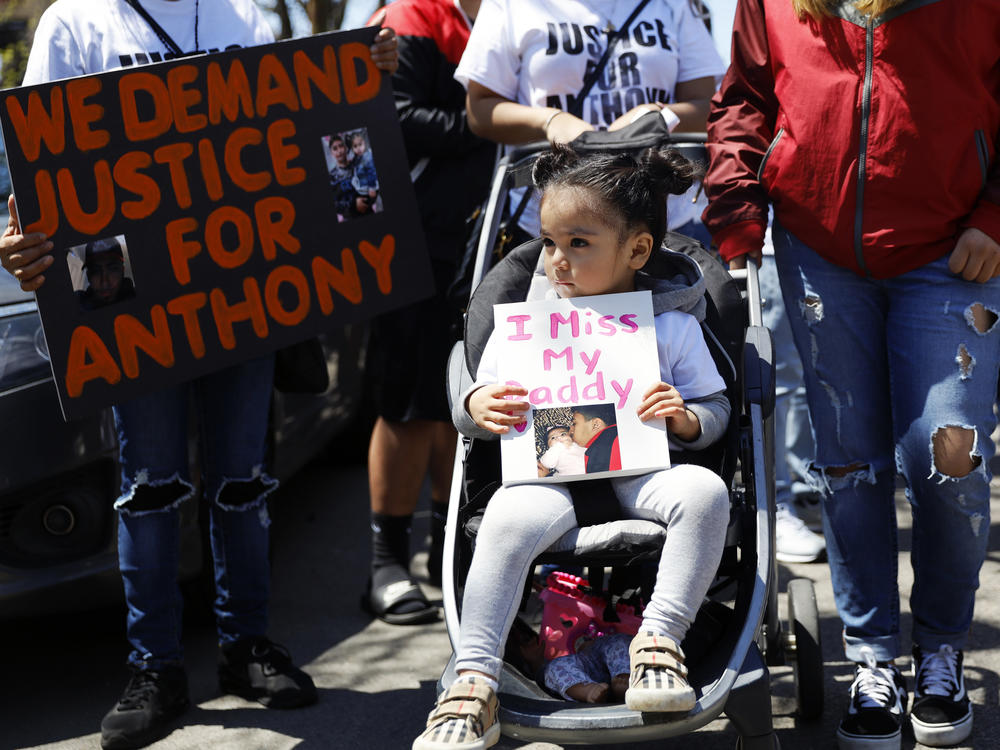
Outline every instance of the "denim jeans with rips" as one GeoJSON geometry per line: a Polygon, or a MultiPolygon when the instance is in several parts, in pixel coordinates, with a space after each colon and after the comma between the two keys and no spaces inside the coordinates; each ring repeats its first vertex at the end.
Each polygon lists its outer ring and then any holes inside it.
{"type": "Polygon", "coordinates": [[[775,497],[778,504],[790,504],[795,495],[813,489],[807,482],[814,452],[802,367],[783,300],[773,255],[764,254],[759,273],[763,323],[772,333],[774,349],[776,397],[774,412],[775,497]]]}
{"type": "Polygon", "coordinates": [[[118,432],[122,472],[122,492],[114,507],[119,511],[118,548],[127,606],[127,633],[132,649],[128,662],[148,669],[181,662],[181,598],[177,583],[181,530],[179,505],[196,494],[189,474],[188,419],[193,398],[198,430],[202,496],[209,505],[210,533],[216,591],[214,606],[221,645],[242,637],[266,635],[269,591],[269,519],[265,497],[279,484],[264,471],[274,360],[270,354],[119,405],[114,410],[118,432]]]}
{"type": "Polygon", "coordinates": [[[785,303],[803,365],[816,444],[815,478],[824,488],[824,527],[836,601],[843,624],[847,659],[861,662],[860,649],[868,644],[881,661],[900,655],[900,613],[897,573],[898,545],[894,493],[897,471],[904,479],[913,519],[911,561],[915,580],[910,595],[912,642],[929,652],[945,644],[962,650],[971,624],[979,573],[986,554],[990,524],[990,461],[996,449],[990,437],[997,423],[994,413],[1000,357],[1000,277],[983,284],[963,280],[948,270],[948,256],[896,277],[876,281],[829,263],[775,223],[775,254],[785,303]],[[963,476],[947,476],[936,468],[935,441],[941,428],[956,428],[972,438],[973,471],[963,476]]]}

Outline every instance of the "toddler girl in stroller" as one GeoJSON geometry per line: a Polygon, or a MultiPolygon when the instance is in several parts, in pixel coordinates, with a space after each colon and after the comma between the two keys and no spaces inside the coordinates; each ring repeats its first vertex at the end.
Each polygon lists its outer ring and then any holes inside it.
{"type": "MultiPolygon", "coordinates": [[[[661,381],[650,385],[638,410],[641,420],[664,418],[673,448],[697,449],[715,442],[727,428],[730,405],[696,318],[678,309],[678,299],[690,299],[689,286],[650,278],[639,272],[655,249],[659,249],[666,231],[666,194],[683,192],[693,181],[694,166],[674,152],[649,148],[638,157],[627,154],[580,155],[567,146],[556,146],[537,160],[532,177],[541,194],[541,218],[545,277],[532,285],[527,298],[564,298],[632,291],[639,287],[652,289],[661,381]]],[[[458,680],[441,695],[424,731],[413,743],[414,750],[491,747],[498,739],[496,686],[502,665],[502,652],[520,600],[520,588],[535,557],[577,524],[570,493],[559,484],[501,487],[491,499],[482,522],[465,587],[461,636],[457,649],[458,680]]],[[[695,705],[695,693],[688,684],[680,643],[691,624],[715,574],[723,548],[729,514],[727,485],[714,472],[690,463],[650,474],[614,479],[610,483],[625,515],[659,521],[668,527],[654,587],[639,632],[630,645],[630,675],[625,704],[636,711],[687,711],[695,705]]],[[[528,403],[526,389],[497,383],[495,348],[486,343],[474,385],[456,401],[454,418],[460,431],[474,437],[498,436],[523,422],[528,403]]]]}

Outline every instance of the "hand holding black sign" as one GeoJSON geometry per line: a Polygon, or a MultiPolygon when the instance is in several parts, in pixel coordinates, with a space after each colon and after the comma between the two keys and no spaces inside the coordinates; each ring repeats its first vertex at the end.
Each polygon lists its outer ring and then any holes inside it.
{"type": "Polygon", "coordinates": [[[332,324],[360,320],[426,296],[431,282],[390,88],[376,68],[369,47],[375,29],[363,29],[167,62],[5,91],[0,112],[20,217],[27,237],[42,232],[54,247],[47,282],[37,293],[61,403],[67,418],[224,367],[309,337],[332,324]],[[331,141],[347,141],[356,210],[347,215],[338,210],[332,185],[331,141]],[[131,295],[88,293],[95,281],[130,285],[131,295]],[[87,252],[94,240],[118,249],[115,258],[87,252]]]}

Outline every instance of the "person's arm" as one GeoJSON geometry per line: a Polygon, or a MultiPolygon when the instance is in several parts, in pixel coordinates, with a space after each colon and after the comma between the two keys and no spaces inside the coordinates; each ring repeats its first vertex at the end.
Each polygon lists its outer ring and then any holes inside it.
{"type": "Polygon", "coordinates": [[[434,72],[447,63],[432,37],[401,34],[399,41],[399,68],[392,78],[395,102],[407,151],[412,160],[424,157],[457,157],[476,149],[483,141],[470,129],[465,107],[451,108],[442,106],[441,100],[448,92],[437,91],[439,76],[434,72]]]}
{"type": "Polygon", "coordinates": [[[701,434],[701,426],[697,415],[686,407],[684,400],[675,387],[664,382],[658,382],[649,387],[644,393],[642,401],[637,409],[638,417],[644,422],[654,418],[664,418],[667,430],[681,440],[693,443],[701,434]]]}
{"type": "Polygon", "coordinates": [[[555,108],[524,105],[510,100],[474,81],[469,81],[467,97],[467,108],[470,127],[478,135],[500,143],[519,144],[545,140],[552,142],[569,142],[582,133],[594,129],[590,124],[571,114],[555,108]]]}
{"type": "Polygon", "coordinates": [[[715,79],[710,76],[678,83],[675,88],[675,102],[666,105],[679,119],[679,123],[674,129],[678,132],[705,132],[711,99],[715,92],[715,79]]]}
{"type": "Polygon", "coordinates": [[[633,123],[640,117],[651,112],[661,112],[671,131],[686,132],[705,132],[711,97],[715,90],[714,77],[705,77],[699,79],[678,84],[675,90],[677,101],[672,103],[651,102],[638,105],[619,117],[608,127],[609,131],[617,130],[633,123]]]}
{"type": "MultiPolygon", "coordinates": [[[[81,50],[69,28],[56,11],[49,7],[42,15],[38,22],[28,59],[22,85],[35,85],[58,79],[81,76],[90,73],[81,50]]],[[[54,246],[43,233],[22,233],[13,194],[8,199],[9,215],[8,224],[0,238],[0,265],[18,280],[22,289],[29,292],[37,290],[45,281],[44,271],[53,264],[53,257],[49,254],[54,246]]]]}
{"type": "Polygon", "coordinates": [[[728,428],[731,412],[731,405],[724,391],[720,391],[713,394],[695,399],[688,399],[685,403],[686,408],[697,418],[701,430],[699,436],[693,441],[676,440],[687,450],[699,450],[713,444],[723,436],[728,428]]]}
{"type": "Polygon", "coordinates": [[[707,344],[700,323],[691,315],[674,311],[661,314],[654,318],[660,362],[661,378],[669,378],[683,401],[684,419],[692,423],[687,427],[671,431],[672,439],[686,448],[696,450],[712,444],[724,434],[730,419],[730,404],[725,394],[726,382],[719,373],[707,344]],[[695,422],[699,425],[697,430],[692,429],[695,422]]]}
{"type": "Polygon", "coordinates": [[[774,136],[778,105],[775,93],[762,0],[743,0],[737,5],[731,63],[719,91],[712,100],[707,129],[710,165],[703,183],[710,203],[702,216],[722,256],[733,267],[744,267],[747,254],[759,261],[767,222],[768,198],[757,177],[757,171],[774,136]]]}

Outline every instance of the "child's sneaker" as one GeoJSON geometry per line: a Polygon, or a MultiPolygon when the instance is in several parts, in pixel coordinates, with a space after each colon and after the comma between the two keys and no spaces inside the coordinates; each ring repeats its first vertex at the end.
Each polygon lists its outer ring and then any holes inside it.
{"type": "Polygon", "coordinates": [[[950,645],[943,645],[935,652],[924,653],[917,645],[913,649],[914,699],[911,711],[911,722],[915,738],[922,744],[933,747],[940,747],[954,745],[966,739],[971,732],[973,720],[971,705],[965,688],[963,672],[963,652],[955,650],[950,645]]]}
{"type": "Polygon", "coordinates": [[[905,682],[898,668],[893,663],[877,662],[874,651],[866,645],[860,650],[864,663],[858,664],[850,692],[850,706],[837,731],[838,745],[841,750],[899,750],[901,741],[901,729],[907,697],[905,682]]]}
{"type": "Polygon", "coordinates": [[[631,671],[628,689],[625,694],[626,705],[631,710],[647,712],[687,712],[696,705],[696,695],[686,680],[687,670],[684,664],[684,655],[679,645],[668,637],[649,632],[641,632],[633,638],[629,650],[631,671]]]}
{"type": "Polygon", "coordinates": [[[429,715],[425,731],[414,740],[411,750],[484,750],[496,744],[500,735],[500,726],[497,719],[498,703],[495,692],[485,681],[472,677],[459,679],[440,696],[435,707],[429,715]]]}

